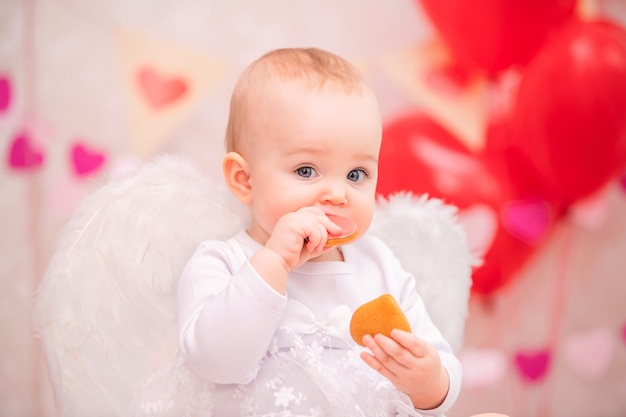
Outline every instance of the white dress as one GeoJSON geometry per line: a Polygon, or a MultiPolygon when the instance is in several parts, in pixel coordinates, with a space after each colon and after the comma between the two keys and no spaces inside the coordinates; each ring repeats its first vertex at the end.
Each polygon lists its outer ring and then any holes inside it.
{"type": "MultiPolygon", "coordinates": [[[[181,415],[181,406],[189,416],[323,416],[330,417],[443,415],[456,401],[461,385],[461,367],[449,345],[429,318],[421,298],[415,288],[415,278],[405,271],[386,245],[379,239],[367,236],[342,247],[344,262],[309,262],[290,273],[285,297],[268,286],[247,261],[261,246],[243,230],[228,241],[203,241],[185,268],[179,283],[179,322],[181,355],[179,359],[186,366],[178,367],[176,379],[169,374],[162,379],[172,386],[170,403],[144,399],[137,402],[135,414],[154,415],[157,408],[166,408],[181,415]],[[368,367],[358,356],[362,348],[354,343],[349,334],[349,322],[353,311],[361,305],[385,293],[393,295],[409,320],[414,333],[435,346],[450,377],[450,389],[442,405],[432,410],[415,410],[407,396],[399,391],[386,379],[368,367]]],[[[155,392],[149,384],[146,392],[155,392]]]]}

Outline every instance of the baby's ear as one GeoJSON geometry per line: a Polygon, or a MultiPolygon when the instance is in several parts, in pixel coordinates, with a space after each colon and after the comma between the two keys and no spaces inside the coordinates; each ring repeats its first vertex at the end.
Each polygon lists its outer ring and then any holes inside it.
{"type": "Polygon", "coordinates": [[[232,193],[244,204],[249,204],[251,201],[251,190],[249,178],[249,165],[242,155],[236,152],[228,152],[223,159],[223,173],[227,184],[232,193]]]}

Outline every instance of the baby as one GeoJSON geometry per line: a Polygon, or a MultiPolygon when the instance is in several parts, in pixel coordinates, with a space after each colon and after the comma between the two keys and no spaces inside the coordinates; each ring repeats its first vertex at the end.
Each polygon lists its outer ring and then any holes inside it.
{"type": "Polygon", "coordinates": [[[209,385],[210,416],[402,416],[441,415],[450,409],[460,392],[461,368],[450,347],[430,319],[415,286],[415,280],[380,240],[367,234],[374,214],[382,122],[376,97],[355,68],[345,60],[324,50],[292,48],[271,51],[252,63],[241,76],[232,95],[223,168],[226,183],[234,195],[250,209],[250,226],[226,241],[206,241],[201,244],[182,273],[179,290],[179,321],[181,350],[189,367],[209,385]],[[386,293],[394,296],[411,325],[412,333],[396,329],[389,337],[379,334],[363,336],[364,349],[350,339],[349,324],[352,312],[361,305],[386,293]],[[342,227],[334,222],[335,216],[351,219],[359,232],[357,239],[340,246],[328,245],[329,239],[342,233],[342,227]]]}

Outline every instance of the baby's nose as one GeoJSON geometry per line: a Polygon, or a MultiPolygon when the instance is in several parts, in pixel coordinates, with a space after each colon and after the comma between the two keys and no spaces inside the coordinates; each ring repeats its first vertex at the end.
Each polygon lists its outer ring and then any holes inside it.
{"type": "Polygon", "coordinates": [[[346,184],[342,181],[329,181],[325,186],[322,198],[323,202],[338,205],[342,205],[347,203],[347,193],[346,184]]]}

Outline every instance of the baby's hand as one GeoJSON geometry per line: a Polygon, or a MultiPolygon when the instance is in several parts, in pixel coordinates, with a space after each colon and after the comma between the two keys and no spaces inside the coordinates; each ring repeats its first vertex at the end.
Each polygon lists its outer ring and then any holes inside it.
{"type": "Polygon", "coordinates": [[[273,288],[282,295],[286,292],[288,273],[310,259],[330,249],[325,247],[329,233],[336,234],[341,233],[341,227],[332,222],[321,209],[313,207],[304,207],[295,212],[288,213],[279,219],[264,247],[253,255],[250,259],[250,263],[261,277],[273,288]]]}
{"type": "Polygon", "coordinates": [[[295,212],[288,213],[281,217],[275,226],[265,246],[277,254],[283,259],[289,270],[293,270],[310,259],[324,252],[329,233],[334,234],[341,232],[341,227],[332,222],[321,209],[314,207],[304,207],[295,212]]]}
{"type": "Polygon", "coordinates": [[[412,400],[414,407],[425,410],[435,408],[443,402],[447,394],[449,386],[449,380],[446,370],[442,366],[439,355],[435,348],[410,332],[394,329],[390,338],[380,334],[373,336],[369,335],[363,336],[363,343],[370,349],[371,353],[362,352],[361,357],[369,366],[387,378],[400,390],[407,394],[412,400]]]}

